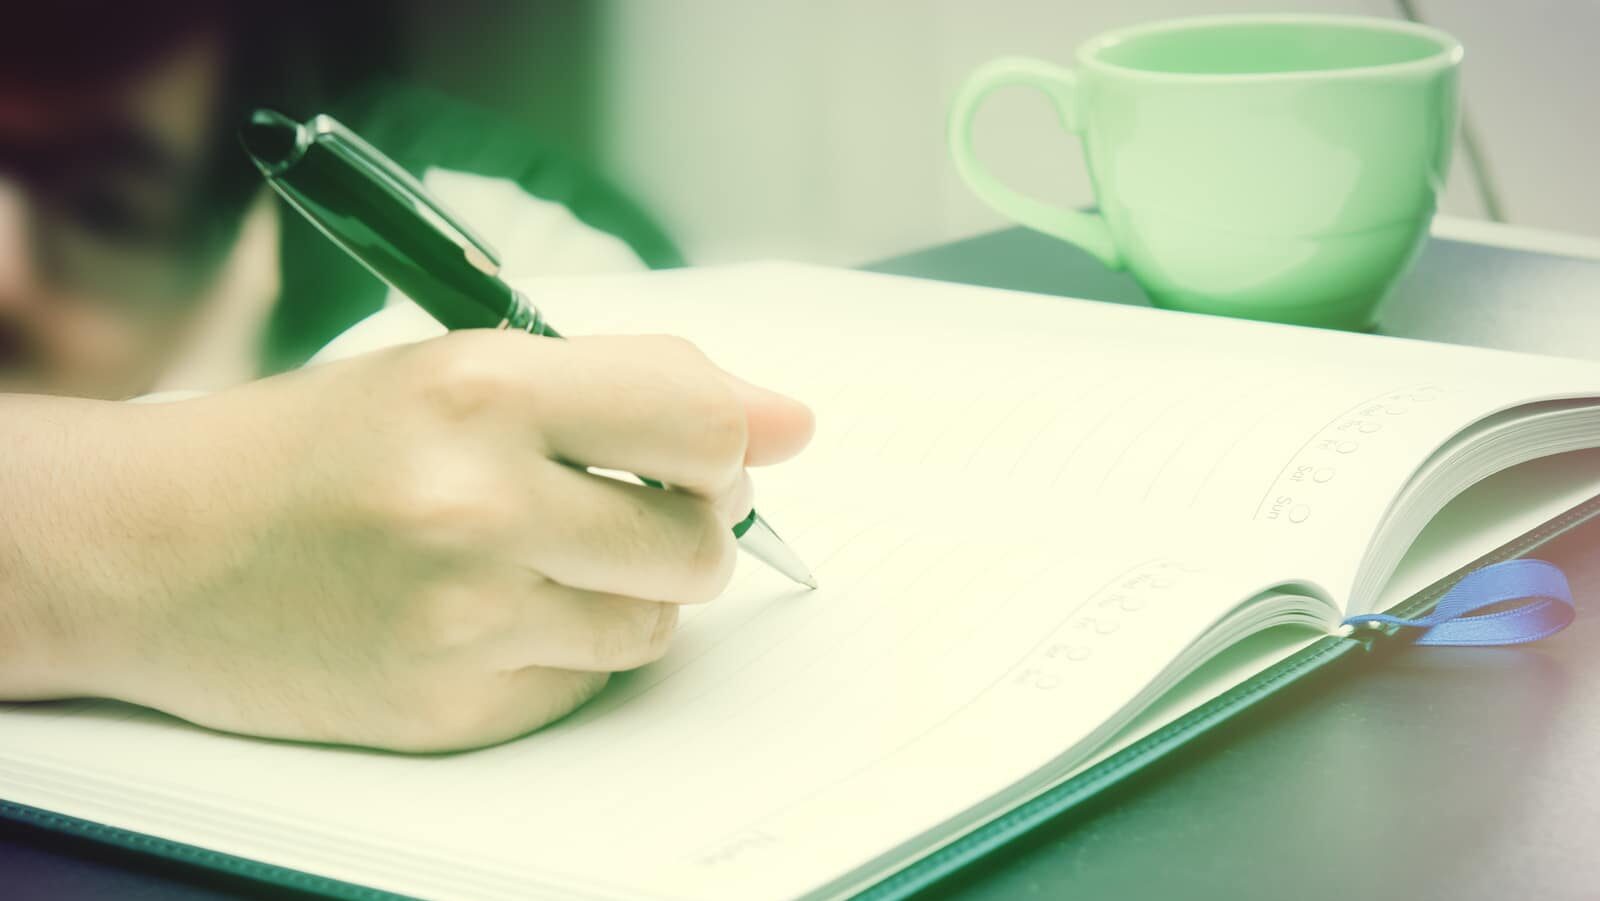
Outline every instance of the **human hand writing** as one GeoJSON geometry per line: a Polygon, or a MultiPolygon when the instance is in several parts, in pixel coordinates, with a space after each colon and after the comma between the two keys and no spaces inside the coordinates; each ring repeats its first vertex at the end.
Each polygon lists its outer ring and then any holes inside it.
{"type": "Polygon", "coordinates": [[[423,751],[465,748],[503,740],[548,724],[595,695],[611,673],[636,667],[664,654],[681,605],[715,598],[729,580],[737,551],[729,528],[752,507],[747,466],[777,462],[800,451],[813,427],[806,407],[728,376],[683,340],[668,338],[584,338],[563,342],[492,331],[469,331],[320,366],[193,400],[145,406],[76,403],[83,421],[57,439],[81,492],[104,491],[99,507],[59,521],[87,541],[23,541],[43,577],[15,583],[17,615],[43,617],[48,639],[0,670],[0,693],[35,697],[86,694],[131,700],[219,729],[273,737],[423,751]],[[588,473],[585,466],[638,473],[674,486],[665,492],[588,473]]]}

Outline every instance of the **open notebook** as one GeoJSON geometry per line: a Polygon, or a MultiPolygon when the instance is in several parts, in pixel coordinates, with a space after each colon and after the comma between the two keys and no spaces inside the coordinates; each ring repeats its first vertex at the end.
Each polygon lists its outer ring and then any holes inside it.
{"type": "Polygon", "coordinates": [[[617,677],[597,700],[562,722],[518,741],[473,753],[416,757],[265,742],[208,732],[147,711],[97,702],[0,706],[0,798],[379,890],[443,898],[622,897],[749,899],[841,896],[863,888],[1032,797],[1254,671],[1335,631],[1343,616],[1384,607],[1599,491],[1600,420],[1600,367],[1591,363],[1204,317],[818,268],[775,264],[524,285],[563,332],[674,332],[692,337],[726,368],[809,401],[819,416],[815,445],[796,461],[756,475],[760,506],[813,567],[823,587],[810,593],[745,560],[724,598],[689,612],[672,652],[659,663],[617,677]],[[1479,485],[1416,541],[1446,503],[1494,473],[1544,457],[1479,485]]]}

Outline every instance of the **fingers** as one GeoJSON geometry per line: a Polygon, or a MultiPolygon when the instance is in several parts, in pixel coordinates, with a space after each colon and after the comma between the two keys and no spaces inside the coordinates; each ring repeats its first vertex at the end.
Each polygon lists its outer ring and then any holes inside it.
{"type": "Polygon", "coordinates": [[[487,682],[475,683],[468,693],[447,682],[442,689],[422,693],[425,699],[392,721],[350,738],[340,736],[344,742],[414,753],[450,752],[484,747],[517,738],[559,720],[598,694],[608,681],[609,673],[534,666],[497,673],[487,682]]]}
{"type": "Polygon", "coordinates": [[[449,335],[444,372],[432,377],[448,386],[443,392],[452,407],[478,409],[487,396],[498,398],[494,406],[516,412],[537,431],[549,457],[571,464],[632,472],[705,496],[714,496],[726,489],[742,466],[774,463],[793,455],[809,440],[813,427],[811,411],[794,400],[742,381],[718,368],[690,343],[670,337],[613,337],[534,342],[518,336],[490,332],[449,335]]]}
{"type": "Polygon", "coordinates": [[[729,527],[749,513],[752,492],[744,463],[772,462],[795,452],[811,436],[812,416],[802,405],[729,376],[684,341],[660,337],[575,339],[566,343],[484,331],[451,334],[416,350],[424,400],[445,419],[443,430],[502,451],[464,465],[428,456],[418,466],[428,470],[443,468],[456,475],[406,478],[432,495],[463,481],[474,491],[443,506],[450,520],[483,506],[496,513],[471,531],[494,533],[478,545],[503,549],[513,560],[574,588],[668,602],[710,600],[727,584],[735,554],[729,527]],[[671,492],[629,485],[585,472],[584,467],[631,472],[669,484],[671,492]],[[525,459],[530,450],[562,465],[525,459]]]}
{"type": "Polygon", "coordinates": [[[730,526],[745,514],[735,517],[729,504],[739,502],[742,480],[725,491],[724,509],[693,495],[627,483],[564,466],[545,464],[551,470],[538,480],[537,496],[528,502],[530,521],[519,532],[519,562],[559,583],[579,589],[672,603],[708,601],[721,592],[731,577],[737,552],[730,526]]]}
{"type": "Polygon", "coordinates": [[[748,437],[744,465],[759,466],[781,462],[799,453],[811,439],[814,431],[814,418],[810,409],[796,400],[745,381],[734,375],[725,373],[745,410],[748,437]]]}
{"type": "Polygon", "coordinates": [[[518,621],[494,640],[489,651],[490,664],[499,670],[519,670],[533,665],[590,672],[615,672],[633,669],[654,661],[666,653],[678,620],[679,606],[613,594],[577,589],[547,581],[535,587],[521,605],[518,621]]]}
{"type": "Polygon", "coordinates": [[[597,695],[605,686],[609,673],[556,669],[536,666],[506,674],[506,692],[509,702],[503,708],[503,718],[495,730],[498,734],[490,736],[494,740],[508,740],[541,728],[564,717],[597,695]]]}
{"type": "Polygon", "coordinates": [[[391,722],[383,734],[359,738],[357,742],[410,751],[449,751],[482,746],[508,740],[543,727],[567,715],[600,692],[610,673],[636,668],[660,658],[668,648],[679,610],[678,606],[570,588],[542,580],[514,600],[520,611],[510,626],[481,642],[471,642],[472,671],[490,670],[465,684],[457,680],[430,680],[423,690],[410,694],[402,708],[406,714],[391,722]]]}
{"type": "Polygon", "coordinates": [[[752,480],[748,472],[741,470],[733,484],[711,503],[721,521],[730,529],[748,515],[754,505],[754,489],[752,480]]]}
{"type": "Polygon", "coordinates": [[[688,343],[668,338],[607,338],[545,343],[529,377],[543,384],[536,394],[538,426],[551,458],[581,465],[633,472],[703,496],[716,496],[730,485],[743,464],[749,444],[749,424],[743,403],[729,379],[688,343]]]}

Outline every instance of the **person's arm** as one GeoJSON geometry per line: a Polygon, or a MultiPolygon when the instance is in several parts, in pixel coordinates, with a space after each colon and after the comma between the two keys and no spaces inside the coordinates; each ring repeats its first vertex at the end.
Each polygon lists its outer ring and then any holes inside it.
{"type": "Polygon", "coordinates": [[[132,405],[24,396],[0,396],[0,510],[0,699],[106,696],[148,705],[214,728],[260,735],[421,751],[468,747],[510,738],[562,716],[598,691],[609,673],[637,666],[663,653],[682,603],[710,600],[728,580],[736,551],[729,528],[751,505],[746,465],[778,461],[800,450],[812,426],[805,407],[727,376],[681,340],[665,338],[602,338],[558,342],[485,331],[458,333],[171,404],[132,405]],[[662,491],[591,475],[582,465],[641,473],[676,486],[662,491]]]}

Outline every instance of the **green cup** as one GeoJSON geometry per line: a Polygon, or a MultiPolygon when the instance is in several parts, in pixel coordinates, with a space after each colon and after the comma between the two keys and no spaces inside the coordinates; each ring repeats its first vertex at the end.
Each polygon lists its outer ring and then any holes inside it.
{"type": "Polygon", "coordinates": [[[1463,52],[1459,42],[1439,30],[1405,22],[1340,16],[1248,15],[1178,20],[1112,31],[1080,46],[1073,69],[1026,58],[997,59],[973,73],[954,102],[948,139],[960,175],[985,202],[1019,223],[1078,245],[1112,268],[1130,271],[1157,305],[1174,309],[1349,329],[1373,328],[1377,307],[1420,249],[1447,173],[1457,116],[1457,75],[1463,52]],[[973,119],[987,93],[1005,85],[1031,85],[1051,98],[1067,131],[1080,134],[1100,213],[1059,209],[1008,187],[979,165],[972,148],[973,119]]]}

